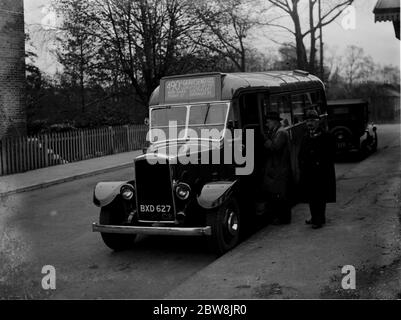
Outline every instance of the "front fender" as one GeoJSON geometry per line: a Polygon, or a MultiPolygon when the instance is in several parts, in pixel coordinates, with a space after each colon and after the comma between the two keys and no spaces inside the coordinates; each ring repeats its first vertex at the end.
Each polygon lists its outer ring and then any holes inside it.
{"type": "Polygon", "coordinates": [[[213,209],[219,206],[230,196],[234,189],[235,184],[238,180],[234,181],[226,181],[212,182],[205,185],[203,187],[200,194],[197,199],[198,203],[202,208],[207,209],[213,209]]]}
{"type": "Polygon", "coordinates": [[[121,182],[101,182],[96,185],[93,196],[93,201],[96,206],[100,207],[104,207],[108,205],[113,202],[116,197],[120,192],[120,187],[128,182],[123,182],[119,181],[121,182]]]}
{"type": "Polygon", "coordinates": [[[370,123],[367,125],[366,132],[369,134],[374,135],[375,132],[377,132],[377,128],[375,124],[374,123],[370,123]]]}

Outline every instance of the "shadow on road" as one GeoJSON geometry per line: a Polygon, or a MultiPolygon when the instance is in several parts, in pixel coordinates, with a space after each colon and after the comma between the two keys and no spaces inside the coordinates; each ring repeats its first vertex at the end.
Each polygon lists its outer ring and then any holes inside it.
{"type": "MultiPolygon", "coordinates": [[[[139,235],[136,239],[132,249],[120,252],[116,252],[110,251],[115,255],[130,255],[130,253],[141,254],[146,254],[152,251],[152,256],[157,257],[159,254],[173,256],[177,254],[197,256],[206,256],[218,258],[218,255],[214,253],[209,249],[206,238],[201,236],[200,237],[160,236],[155,235],[151,236],[145,235],[139,235]]],[[[257,224],[247,225],[242,234],[240,242],[241,243],[245,241],[253,235],[266,227],[270,224],[264,221],[257,224]]]]}
{"type": "Polygon", "coordinates": [[[350,152],[345,154],[337,155],[335,159],[335,162],[338,163],[357,163],[365,160],[371,156],[380,151],[378,150],[374,152],[365,153],[357,152],[350,152]]]}
{"type": "MultiPolygon", "coordinates": [[[[164,254],[168,253],[169,254],[212,254],[208,249],[205,237],[188,237],[166,236],[150,236],[140,235],[136,240],[132,249],[127,251],[134,251],[138,253],[151,251],[156,252],[160,251],[164,254]]],[[[114,254],[122,254],[123,252],[117,252],[114,254]]]]}

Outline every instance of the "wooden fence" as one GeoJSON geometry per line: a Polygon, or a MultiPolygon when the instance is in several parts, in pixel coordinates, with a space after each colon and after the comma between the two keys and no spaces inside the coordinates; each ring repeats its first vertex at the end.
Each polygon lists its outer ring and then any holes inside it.
{"type": "Polygon", "coordinates": [[[3,138],[0,142],[0,175],[8,175],[51,166],[79,161],[113,154],[141,149],[145,144],[148,127],[143,125],[131,125],[127,126],[108,127],[96,129],[86,129],[60,133],[54,133],[42,135],[25,136],[10,138],[3,138]]]}

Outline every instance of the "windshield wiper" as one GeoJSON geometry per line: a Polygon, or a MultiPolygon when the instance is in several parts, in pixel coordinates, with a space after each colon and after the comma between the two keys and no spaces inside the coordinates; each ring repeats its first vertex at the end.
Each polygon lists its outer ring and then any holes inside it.
{"type": "Polygon", "coordinates": [[[204,124],[206,124],[206,123],[210,109],[211,106],[209,102],[207,105],[207,110],[206,115],[204,121],[203,125],[204,124]]]}
{"type": "Polygon", "coordinates": [[[152,111],[157,110],[167,109],[171,109],[171,106],[165,106],[161,107],[156,107],[152,108],[152,111]]]}

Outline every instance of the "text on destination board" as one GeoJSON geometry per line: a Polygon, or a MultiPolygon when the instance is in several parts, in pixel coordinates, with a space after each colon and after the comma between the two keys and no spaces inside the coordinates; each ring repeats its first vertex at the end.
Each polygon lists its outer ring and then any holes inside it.
{"type": "Polygon", "coordinates": [[[166,101],[186,99],[209,99],[214,98],[216,93],[215,82],[215,77],[202,77],[204,78],[180,79],[170,80],[166,81],[165,88],[165,99],[166,101]]]}

